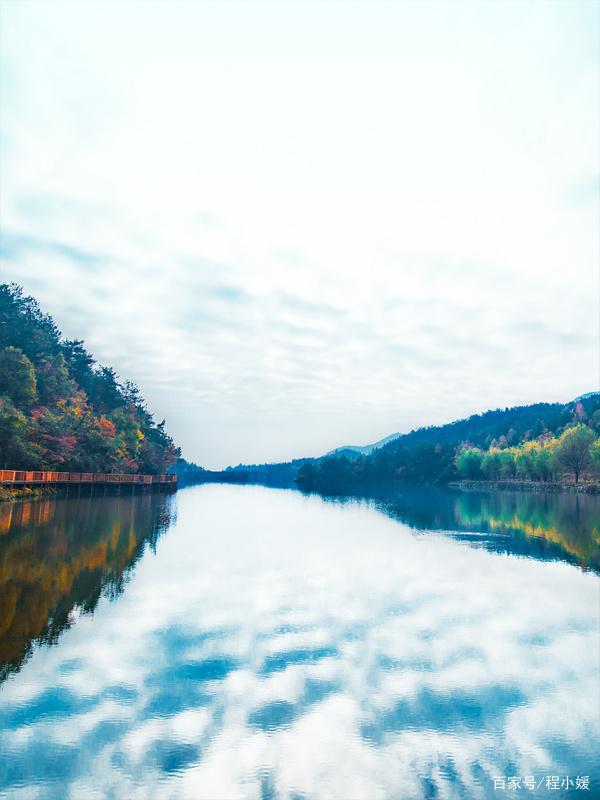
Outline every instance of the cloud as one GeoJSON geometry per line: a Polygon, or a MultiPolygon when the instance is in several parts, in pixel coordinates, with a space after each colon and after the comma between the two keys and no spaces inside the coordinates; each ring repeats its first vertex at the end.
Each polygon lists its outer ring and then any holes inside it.
{"type": "Polygon", "coordinates": [[[84,251],[65,243],[61,242],[39,240],[31,236],[21,235],[7,231],[3,231],[0,241],[0,257],[13,262],[18,262],[30,252],[48,256],[55,256],[69,262],[74,262],[84,270],[95,269],[102,261],[102,256],[84,251]]]}
{"type": "Polygon", "coordinates": [[[164,418],[188,457],[210,467],[320,454],[345,441],[374,441],[391,432],[452,419],[491,407],[576,397],[597,371],[598,193],[592,190],[598,175],[598,16],[588,4],[525,5],[516,27],[511,7],[456,5],[432,16],[415,4],[316,8],[236,4],[234,15],[216,5],[149,6],[141,24],[137,3],[121,3],[118,11],[87,2],[85,12],[69,4],[24,2],[5,9],[3,32],[2,198],[3,280],[16,280],[37,297],[69,337],[84,338],[98,359],[139,383],[153,410],[164,418]]]}

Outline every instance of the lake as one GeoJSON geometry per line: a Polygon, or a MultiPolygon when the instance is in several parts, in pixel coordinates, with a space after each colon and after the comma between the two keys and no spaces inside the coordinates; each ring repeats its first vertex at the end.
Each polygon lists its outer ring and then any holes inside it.
{"type": "Polygon", "coordinates": [[[154,495],[49,500],[0,506],[0,798],[164,799],[270,798],[347,800],[599,796],[600,498],[582,495],[476,494],[428,489],[393,492],[362,498],[324,498],[288,490],[212,484],[187,488],[172,496],[154,495]]]}

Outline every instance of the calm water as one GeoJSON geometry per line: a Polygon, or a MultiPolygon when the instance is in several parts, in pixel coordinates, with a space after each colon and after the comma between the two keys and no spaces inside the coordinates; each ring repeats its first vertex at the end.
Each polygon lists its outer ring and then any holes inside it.
{"type": "Polygon", "coordinates": [[[459,494],[425,491],[358,500],[330,499],[259,487],[206,485],[182,490],[177,495],[63,500],[0,507],[0,797],[53,799],[136,798],[267,798],[352,800],[502,797],[599,797],[600,501],[593,497],[459,494]],[[521,789],[504,791],[493,784],[513,777],[521,777],[521,789]],[[576,778],[590,776],[590,790],[576,790],[576,778]],[[539,788],[525,789],[522,779],[531,775],[539,788]],[[559,778],[558,789],[547,788],[546,777],[559,778]]]}

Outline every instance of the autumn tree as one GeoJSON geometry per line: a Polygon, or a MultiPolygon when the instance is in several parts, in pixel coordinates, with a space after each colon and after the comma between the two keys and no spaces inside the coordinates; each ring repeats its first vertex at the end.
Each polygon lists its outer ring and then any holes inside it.
{"type": "Polygon", "coordinates": [[[0,460],[4,466],[39,469],[60,467],[67,470],[86,471],[163,472],[178,459],[179,452],[164,427],[164,423],[156,424],[135,384],[121,381],[113,368],[98,365],[81,340],[63,340],[52,318],[43,312],[33,298],[24,296],[22,288],[14,284],[0,284],[0,460]]]}

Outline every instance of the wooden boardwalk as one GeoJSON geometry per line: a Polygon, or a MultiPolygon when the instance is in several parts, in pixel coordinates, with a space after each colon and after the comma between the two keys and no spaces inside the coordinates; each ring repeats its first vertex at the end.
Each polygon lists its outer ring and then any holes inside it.
{"type": "Polygon", "coordinates": [[[177,486],[177,476],[171,474],[149,475],[118,473],[97,473],[44,471],[0,470],[0,485],[9,486],[38,486],[42,485],[79,486],[85,485],[94,486],[122,485],[139,486],[145,486],[175,490],[177,486]]]}

